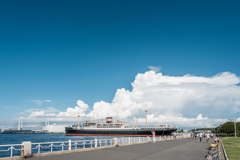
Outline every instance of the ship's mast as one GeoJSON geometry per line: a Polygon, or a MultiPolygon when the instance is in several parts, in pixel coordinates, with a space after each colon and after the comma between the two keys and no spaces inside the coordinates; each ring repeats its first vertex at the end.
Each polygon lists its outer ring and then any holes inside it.
{"type": "Polygon", "coordinates": [[[145,116],[145,123],[147,129],[147,107],[146,105],[145,116]]]}
{"type": "Polygon", "coordinates": [[[78,127],[77,125],[78,129],[80,127],[79,124],[79,119],[80,115],[78,113],[78,127]]]}

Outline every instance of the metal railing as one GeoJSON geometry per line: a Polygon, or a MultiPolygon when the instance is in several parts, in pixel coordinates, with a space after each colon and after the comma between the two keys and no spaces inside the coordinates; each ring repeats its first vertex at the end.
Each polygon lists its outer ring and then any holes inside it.
{"type": "MultiPolygon", "coordinates": [[[[35,143],[31,143],[31,149],[33,154],[38,154],[47,152],[51,152],[69,150],[91,148],[95,147],[99,147],[112,146],[113,144],[113,139],[98,139],[100,140],[94,139],[96,140],[88,140],[74,141],[68,140],[70,141],[52,142],[47,142],[35,143]]],[[[7,145],[0,145],[0,154],[3,152],[9,152],[10,150],[10,157],[13,157],[13,155],[21,155],[22,148],[23,144],[11,144],[7,145]],[[17,154],[14,154],[14,151],[19,151],[15,153],[17,154]]]]}
{"type": "MultiPolygon", "coordinates": [[[[69,150],[73,150],[89,148],[103,147],[107,146],[120,145],[125,145],[139,143],[153,142],[153,137],[128,137],[126,138],[122,138],[104,139],[84,140],[78,141],[74,141],[68,140],[70,141],[52,142],[31,143],[31,153],[33,154],[37,154],[49,152],[64,151],[69,150]]],[[[11,144],[7,145],[0,145],[0,154],[3,152],[10,152],[10,157],[16,156],[20,156],[23,146],[23,144],[11,144]]],[[[171,140],[175,139],[175,137],[171,135],[167,135],[163,136],[159,136],[155,137],[155,141],[171,140]]],[[[184,135],[177,135],[176,138],[177,139],[190,137],[190,135],[185,134],[187,135],[182,134],[184,135]]],[[[1,154],[0,157],[2,157],[1,154]]]]}
{"type": "Polygon", "coordinates": [[[10,157],[12,157],[14,152],[14,151],[21,152],[22,150],[22,144],[11,144],[7,145],[0,145],[1,148],[4,148],[0,150],[0,154],[2,152],[6,152],[10,151],[10,157]]]}

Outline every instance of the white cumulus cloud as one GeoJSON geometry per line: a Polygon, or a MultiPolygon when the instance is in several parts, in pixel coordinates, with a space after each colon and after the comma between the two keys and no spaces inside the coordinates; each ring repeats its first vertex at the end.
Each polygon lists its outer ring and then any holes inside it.
{"type": "Polygon", "coordinates": [[[240,78],[234,74],[229,72],[223,72],[211,77],[202,77],[190,75],[178,76],[172,76],[164,75],[151,68],[152,70],[146,72],[137,74],[134,81],[132,84],[132,92],[123,88],[117,90],[111,103],[101,101],[94,103],[91,113],[87,113],[89,106],[80,100],[77,101],[77,105],[73,108],[69,106],[66,111],[57,113],[47,113],[44,111],[38,111],[34,112],[27,118],[32,118],[35,116],[51,116],[55,118],[69,117],[76,120],[78,112],[83,117],[92,117],[94,112],[97,118],[104,118],[108,116],[112,116],[116,119],[125,120],[127,121],[133,118],[138,119],[139,124],[145,124],[145,109],[148,108],[148,122],[153,124],[154,122],[164,124],[170,124],[184,126],[193,127],[197,124],[198,127],[213,127],[228,121],[224,118],[227,113],[229,115],[240,112],[240,87],[236,84],[240,84],[240,78]]]}

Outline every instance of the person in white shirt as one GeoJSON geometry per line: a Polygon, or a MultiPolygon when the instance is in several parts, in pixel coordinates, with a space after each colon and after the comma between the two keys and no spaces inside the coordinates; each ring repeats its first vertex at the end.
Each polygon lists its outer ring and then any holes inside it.
{"type": "Polygon", "coordinates": [[[206,135],[206,139],[208,143],[209,142],[210,134],[211,133],[207,133],[206,135]]]}
{"type": "Polygon", "coordinates": [[[201,131],[199,134],[200,142],[202,142],[202,139],[203,135],[201,131]]]}
{"type": "Polygon", "coordinates": [[[176,133],[173,134],[174,138],[175,140],[176,138],[176,133]]]}

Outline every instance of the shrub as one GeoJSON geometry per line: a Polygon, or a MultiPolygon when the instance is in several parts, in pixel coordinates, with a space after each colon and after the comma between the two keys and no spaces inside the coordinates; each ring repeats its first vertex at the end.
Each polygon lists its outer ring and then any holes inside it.
{"type": "Polygon", "coordinates": [[[218,135],[221,137],[223,137],[230,136],[226,133],[222,133],[218,135]]]}

